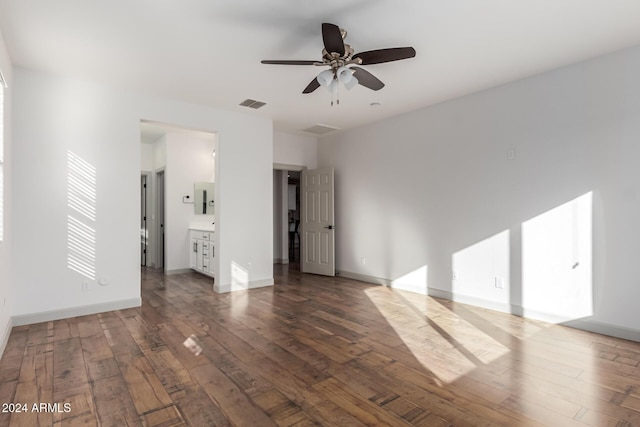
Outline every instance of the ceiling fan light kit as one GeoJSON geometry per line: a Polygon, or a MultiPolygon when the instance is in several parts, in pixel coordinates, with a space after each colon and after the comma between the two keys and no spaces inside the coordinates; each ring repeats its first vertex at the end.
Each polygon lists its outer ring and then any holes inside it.
{"type": "Polygon", "coordinates": [[[333,105],[333,100],[335,97],[337,105],[339,102],[339,83],[342,83],[347,90],[351,90],[358,82],[357,78],[353,75],[355,71],[343,66],[335,70],[323,70],[316,78],[321,87],[325,87],[332,95],[331,105],[333,105]]]}
{"type": "Polygon", "coordinates": [[[415,57],[417,51],[412,47],[403,47],[380,49],[356,53],[352,47],[344,42],[347,32],[334,24],[328,23],[322,23],[322,35],[324,47],[321,61],[301,60],[262,60],[262,64],[330,66],[330,68],[319,73],[307,86],[302,93],[311,93],[321,86],[327,88],[332,94],[331,106],[335,95],[338,105],[339,103],[338,93],[340,83],[348,90],[359,84],[372,90],[381,90],[385,84],[372,74],[363,68],[352,65],[370,65],[406,59],[415,57]]]}

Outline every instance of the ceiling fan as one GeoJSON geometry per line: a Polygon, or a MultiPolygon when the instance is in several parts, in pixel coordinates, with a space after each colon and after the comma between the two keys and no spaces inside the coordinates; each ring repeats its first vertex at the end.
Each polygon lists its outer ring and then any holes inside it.
{"type": "Polygon", "coordinates": [[[309,83],[302,93],[311,93],[321,86],[327,87],[332,93],[336,93],[340,82],[349,90],[357,84],[376,91],[384,88],[384,83],[368,71],[355,65],[370,65],[406,59],[415,57],[417,51],[412,47],[403,47],[380,49],[356,53],[352,47],[344,42],[347,32],[334,24],[328,23],[322,23],[322,36],[324,45],[321,61],[305,60],[261,60],[263,64],[327,66],[331,68],[323,71],[309,83]]]}

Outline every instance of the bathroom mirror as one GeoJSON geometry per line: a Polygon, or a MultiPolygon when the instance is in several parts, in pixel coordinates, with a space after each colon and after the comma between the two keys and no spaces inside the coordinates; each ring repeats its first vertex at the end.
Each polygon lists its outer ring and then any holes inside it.
{"type": "Polygon", "coordinates": [[[215,188],[214,183],[208,182],[196,182],[194,185],[194,198],[195,214],[205,214],[214,215],[214,196],[215,188]]]}

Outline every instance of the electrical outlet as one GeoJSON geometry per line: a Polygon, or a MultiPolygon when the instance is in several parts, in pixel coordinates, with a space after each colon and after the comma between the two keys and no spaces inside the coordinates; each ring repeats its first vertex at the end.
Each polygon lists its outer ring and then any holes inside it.
{"type": "Polygon", "coordinates": [[[361,263],[362,265],[366,265],[366,257],[361,257],[361,263]]]}
{"type": "Polygon", "coordinates": [[[495,283],[495,288],[499,289],[503,289],[504,287],[504,278],[499,276],[495,276],[494,285],[495,283]]]}
{"type": "Polygon", "coordinates": [[[81,285],[81,289],[84,293],[85,292],[89,290],[89,283],[87,281],[83,281],[81,285]]]}
{"type": "Polygon", "coordinates": [[[457,280],[458,276],[456,271],[452,271],[452,280],[457,280]]]}
{"type": "Polygon", "coordinates": [[[508,160],[512,160],[515,159],[516,155],[515,149],[509,149],[507,152],[507,158],[508,160]]]}

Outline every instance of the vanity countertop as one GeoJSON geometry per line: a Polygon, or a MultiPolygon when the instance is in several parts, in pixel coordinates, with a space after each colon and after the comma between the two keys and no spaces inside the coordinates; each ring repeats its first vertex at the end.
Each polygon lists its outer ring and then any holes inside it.
{"type": "Polygon", "coordinates": [[[206,231],[211,232],[215,232],[215,225],[211,224],[212,225],[208,225],[204,224],[206,225],[192,225],[188,228],[191,230],[206,231]]]}

